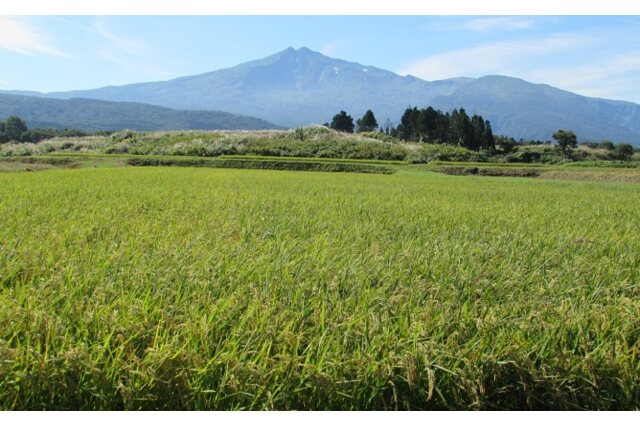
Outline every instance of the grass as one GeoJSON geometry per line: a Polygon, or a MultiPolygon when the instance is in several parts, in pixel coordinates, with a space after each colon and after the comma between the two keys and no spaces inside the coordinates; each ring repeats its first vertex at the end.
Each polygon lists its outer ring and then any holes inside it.
{"type": "Polygon", "coordinates": [[[281,156],[282,157],[273,156],[244,155],[224,155],[217,158],[221,159],[258,160],[272,160],[292,162],[307,162],[338,163],[363,164],[390,165],[404,165],[408,163],[403,161],[385,160],[361,159],[335,158],[303,157],[291,157],[281,156]]]}
{"type": "Polygon", "coordinates": [[[443,175],[406,165],[393,175],[355,174],[197,168],[100,168],[0,174],[0,409],[640,409],[640,237],[637,232],[640,188],[636,185],[443,175]]]}
{"type": "Polygon", "coordinates": [[[475,174],[483,176],[506,176],[548,179],[621,183],[640,183],[640,168],[626,166],[620,167],[613,163],[611,167],[606,167],[600,162],[591,167],[586,163],[570,163],[558,165],[542,164],[525,164],[490,162],[458,162],[437,160],[424,164],[412,164],[403,161],[339,158],[299,157],[244,155],[222,155],[214,158],[182,155],[136,155],[124,153],[110,154],[91,152],[61,151],[46,155],[10,157],[0,158],[0,172],[35,171],[63,167],[90,167],[94,168],[115,167],[130,165],[169,165],[209,167],[265,169],[283,170],[376,173],[388,174],[398,171],[422,174],[426,171],[445,172],[451,174],[475,174]]]}
{"type": "Polygon", "coordinates": [[[501,177],[505,176],[514,177],[524,177],[531,178],[540,176],[540,171],[534,168],[530,169],[520,168],[509,168],[469,167],[435,167],[431,170],[452,175],[475,175],[501,177]]]}
{"type": "Polygon", "coordinates": [[[577,167],[584,168],[582,167],[591,168],[640,168],[640,162],[636,161],[583,161],[579,162],[569,163],[565,166],[570,167],[577,167]]]}
{"type": "Polygon", "coordinates": [[[635,153],[629,161],[619,161],[614,152],[582,146],[573,151],[571,160],[562,155],[558,149],[552,145],[518,146],[510,153],[481,151],[477,152],[459,146],[402,141],[389,135],[373,132],[349,134],[318,126],[285,131],[182,131],[136,132],[125,130],[102,136],[72,137],[59,137],[35,143],[10,143],[0,144],[0,158],[53,155],[57,154],[68,155],[99,155],[213,157],[254,157],[314,159],[330,161],[349,161],[386,162],[420,164],[442,162],[456,162],[495,163],[503,167],[516,167],[521,164],[541,163],[559,165],[571,162],[581,167],[636,167],[640,162],[640,153],[635,153]]]}
{"type": "Polygon", "coordinates": [[[429,167],[434,166],[468,167],[483,168],[495,168],[516,169],[545,168],[552,168],[556,169],[562,166],[537,163],[511,163],[489,162],[449,161],[432,161],[428,163],[429,167]]]}
{"type": "Polygon", "coordinates": [[[426,165],[418,165],[414,167],[432,171],[463,175],[474,174],[489,176],[510,176],[533,177],[544,179],[601,182],[622,183],[640,183],[640,168],[632,167],[633,163],[625,163],[621,165],[612,162],[609,167],[604,166],[606,162],[590,163],[568,163],[560,165],[536,164],[492,163],[457,162],[434,161],[426,165]]]}
{"type": "Polygon", "coordinates": [[[388,160],[403,161],[417,150],[417,144],[402,144],[397,140],[385,141],[359,134],[347,134],[320,127],[315,127],[290,131],[218,131],[202,132],[194,131],[172,132],[140,132],[122,131],[109,136],[97,136],[77,138],[56,138],[38,143],[0,144],[0,157],[13,157],[59,153],[79,153],[184,156],[215,157],[226,155],[240,155],[281,157],[334,158],[372,160],[388,160]]]}

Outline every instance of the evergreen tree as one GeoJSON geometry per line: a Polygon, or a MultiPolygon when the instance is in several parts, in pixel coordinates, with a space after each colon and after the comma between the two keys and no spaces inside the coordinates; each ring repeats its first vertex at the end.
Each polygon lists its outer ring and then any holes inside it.
{"type": "Polygon", "coordinates": [[[479,115],[474,115],[471,119],[472,132],[472,136],[470,142],[469,140],[470,146],[467,147],[471,149],[478,150],[484,147],[484,138],[486,130],[484,120],[479,115]]]}
{"type": "Polygon", "coordinates": [[[440,115],[438,119],[436,133],[436,140],[440,143],[447,144],[452,142],[450,140],[451,136],[451,120],[449,112],[440,115]]]}
{"type": "Polygon", "coordinates": [[[452,140],[454,144],[471,149],[475,149],[472,147],[473,137],[473,128],[471,121],[464,108],[460,108],[460,110],[454,109],[451,115],[451,124],[452,140]]]}
{"type": "Polygon", "coordinates": [[[9,116],[6,120],[4,124],[4,132],[5,138],[10,141],[21,141],[22,134],[27,131],[27,127],[25,122],[20,118],[16,116],[9,116]]]}
{"type": "Polygon", "coordinates": [[[483,148],[493,151],[495,150],[495,139],[492,130],[490,122],[487,119],[485,122],[485,130],[482,136],[482,144],[483,148]]]}
{"type": "Polygon", "coordinates": [[[398,126],[398,135],[400,139],[407,140],[411,140],[415,141],[418,140],[417,135],[417,121],[419,114],[418,109],[415,107],[406,109],[404,113],[398,126]]]}
{"type": "Polygon", "coordinates": [[[341,111],[333,117],[330,127],[335,130],[349,133],[353,133],[354,127],[353,118],[344,111],[341,111]]]}
{"type": "Polygon", "coordinates": [[[429,142],[432,143],[436,142],[439,138],[438,130],[439,122],[442,112],[438,111],[431,107],[426,108],[428,109],[422,110],[421,118],[422,128],[424,132],[424,139],[429,142]]]}
{"type": "Polygon", "coordinates": [[[419,109],[415,107],[406,109],[396,130],[397,135],[400,139],[417,142],[438,143],[458,145],[475,150],[485,149],[490,150],[495,150],[495,139],[489,121],[485,121],[481,115],[474,115],[471,119],[463,108],[455,109],[449,114],[433,108],[419,109]]]}
{"type": "Polygon", "coordinates": [[[367,132],[374,131],[378,127],[378,123],[371,109],[367,110],[362,118],[357,120],[358,132],[367,132]]]}

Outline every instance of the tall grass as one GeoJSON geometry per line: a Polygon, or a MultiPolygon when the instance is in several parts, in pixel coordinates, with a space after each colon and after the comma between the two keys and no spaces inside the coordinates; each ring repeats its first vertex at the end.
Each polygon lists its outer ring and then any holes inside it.
{"type": "Polygon", "coordinates": [[[286,131],[180,131],[148,132],[120,131],[108,136],[71,137],[50,139],[37,143],[12,143],[0,144],[0,158],[42,155],[54,153],[76,153],[187,156],[210,157],[245,155],[257,156],[392,161],[402,161],[412,163],[427,163],[435,161],[525,163],[565,164],[573,162],[619,165],[623,163],[628,167],[634,166],[640,158],[637,152],[629,161],[619,162],[616,152],[582,146],[573,152],[569,159],[556,147],[551,145],[516,146],[510,153],[469,150],[460,146],[412,142],[404,142],[389,135],[373,132],[352,134],[339,132],[323,127],[309,127],[286,131]]]}
{"type": "Polygon", "coordinates": [[[124,131],[108,136],[77,138],[58,138],[34,144],[0,144],[0,157],[42,155],[58,152],[103,153],[110,154],[157,155],[215,157],[225,155],[250,155],[290,157],[337,158],[387,160],[405,160],[418,145],[401,144],[395,139],[382,141],[378,139],[357,134],[348,134],[335,131],[322,127],[316,127],[289,131],[222,131],[199,132],[195,131],[177,132],[140,132],[124,131]]]}
{"type": "Polygon", "coordinates": [[[369,175],[191,168],[103,168],[0,175],[0,408],[7,409],[464,409],[548,408],[633,409],[640,408],[640,246],[637,186],[448,176],[421,172],[369,175]]]}

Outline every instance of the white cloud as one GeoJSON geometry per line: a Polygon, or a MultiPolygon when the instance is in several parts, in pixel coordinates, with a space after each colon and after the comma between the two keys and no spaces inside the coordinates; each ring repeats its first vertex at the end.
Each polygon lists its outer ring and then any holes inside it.
{"type": "Polygon", "coordinates": [[[536,23],[531,19],[507,17],[488,17],[486,18],[479,18],[468,20],[458,24],[440,26],[439,29],[446,30],[469,30],[482,32],[496,30],[523,30],[532,28],[536,23]]]}
{"type": "Polygon", "coordinates": [[[109,49],[101,49],[97,52],[99,57],[104,60],[112,63],[119,67],[122,70],[134,74],[143,74],[148,78],[167,79],[179,77],[181,75],[175,72],[165,71],[152,64],[145,61],[141,61],[134,58],[129,58],[115,53],[109,49]]]}
{"type": "Polygon", "coordinates": [[[178,77],[179,73],[164,71],[154,64],[157,60],[159,53],[144,42],[140,40],[125,37],[115,33],[108,28],[106,21],[102,18],[97,18],[87,30],[96,33],[104,39],[106,43],[98,49],[98,56],[102,59],[116,65],[121,69],[129,73],[143,74],[148,78],[164,79],[178,77]]]}
{"type": "Polygon", "coordinates": [[[634,51],[607,57],[599,57],[591,62],[563,66],[547,67],[532,70],[523,76],[528,79],[549,84],[590,96],[623,98],[627,96],[631,87],[638,87],[640,80],[640,51],[634,51]]]}
{"type": "Polygon", "coordinates": [[[488,74],[511,74],[518,73],[522,66],[523,62],[530,58],[554,54],[588,43],[591,38],[579,35],[563,34],[556,34],[540,39],[532,39],[507,42],[495,42],[483,44],[469,48],[459,49],[430,56],[408,65],[399,70],[399,74],[411,74],[427,80],[434,80],[462,76],[480,76],[488,74]]]}
{"type": "Polygon", "coordinates": [[[14,17],[4,16],[0,16],[0,48],[5,49],[27,55],[31,55],[42,54],[56,56],[67,56],[65,53],[51,46],[43,35],[22,19],[14,17]]]}
{"type": "Polygon", "coordinates": [[[49,18],[65,23],[67,25],[82,29],[84,31],[98,35],[103,39],[108,42],[108,46],[124,52],[125,53],[138,55],[148,50],[147,44],[139,40],[123,37],[112,32],[108,27],[104,18],[96,18],[90,26],[85,26],[74,21],[56,16],[50,16],[49,18]]]}
{"type": "Polygon", "coordinates": [[[572,34],[555,34],[539,39],[530,39],[507,42],[493,42],[433,55],[408,65],[398,72],[402,74],[411,74],[427,80],[435,80],[461,76],[478,77],[489,74],[499,74],[522,78],[535,83],[544,83],[583,95],[616,99],[628,99],[637,101],[638,92],[635,88],[640,87],[640,48],[625,52],[611,53],[611,47],[603,48],[602,41],[610,39],[611,35],[606,36],[593,33],[589,35],[572,34]],[[574,55],[576,51],[587,53],[572,61],[565,60],[564,56],[574,55]]]}
{"type": "Polygon", "coordinates": [[[344,43],[340,40],[335,40],[326,44],[319,49],[319,52],[327,56],[332,57],[336,57],[340,56],[339,52],[343,49],[344,43]]]}
{"type": "Polygon", "coordinates": [[[92,30],[110,42],[114,46],[123,51],[130,54],[137,54],[145,51],[147,47],[144,42],[141,41],[123,37],[115,34],[108,29],[104,21],[100,20],[96,20],[92,26],[92,30]]]}

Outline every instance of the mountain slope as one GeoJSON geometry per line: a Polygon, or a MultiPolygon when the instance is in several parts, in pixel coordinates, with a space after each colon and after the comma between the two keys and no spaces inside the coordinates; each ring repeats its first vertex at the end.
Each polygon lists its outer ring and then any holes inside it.
{"type": "Polygon", "coordinates": [[[425,98],[453,93],[456,89],[465,84],[466,80],[448,80],[430,83],[410,76],[403,77],[389,71],[331,58],[305,48],[297,49],[289,48],[268,57],[239,65],[235,67],[199,75],[180,78],[164,82],[144,83],[82,91],[48,94],[57,97],[80,97],[110,100],[135,101],[183,109],[217,109],[261,117],[279,124],[291,126],[329,121],[339,109],[345,109],[354,114],[361,114],[371,107],[383,121],[386,117],[398,117],[406,107],[424,103],[425,98]]]}
{"type": "Polygon", "coordinates": [[[485,76],[469,83],[464,89],[450,95],[436,97],[430,103],[444,111],[464,106],[469,113],[477,113],[490,120],[494,129],[499,133],[518,138],[548,140],[553,132],[559,129],[572,129],[583,139],[600,140],[607,139],[640,143],[640,105],[626,102],[592,98],[582,96],[542,84],[533,84],[520,79],[502,76],[485,76]]]}
{"type": "Polygon", "coordinates": [[[575,130],[581,141],[609,139],[615,142],[630,142],[640,146],[640,104],[584,97],[546,85],[535,84],[506,76],[489,76],[476,79],[458,78],[429,82],[410,76],[401,76],[387,70],[331,58],[305,48],[289,48],[271,56],[217,71],[160,82],[143,83],[81,91],[50,93],[44,96],[63,98],[77,97],[118,101],[134,101],[181,109],[220,110],[259,117],[281,125],[294,126],[326,122],[342,108],[357,119],[370,107],[382,125],[387,117],[396,123],[407,107],[432,105],[443,110],[462,107],[491,121],[495,133],[524,138],[548,140],[553,131],[562,128],[575,130]]]}
{"type": "Polygon", "coordinates": [[[146,104],[127,102],[116,102],[76,98],[67,100],[38,97],[0,94],[0,118],[12,115],[17,115],[24,119],[30,128],[40,127],[73,128],[87,131],[128,129],[137,130],[176,130],[180,129],[217,130],[240,129],[254,130],[261,129],[275,129],[280,127],[266,121],[252,117],[240,116],[218,111],[183,111],[146,104]]]}

